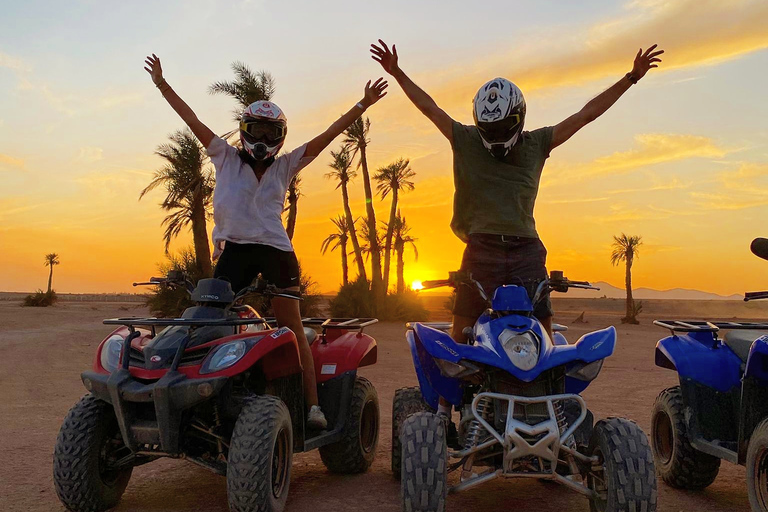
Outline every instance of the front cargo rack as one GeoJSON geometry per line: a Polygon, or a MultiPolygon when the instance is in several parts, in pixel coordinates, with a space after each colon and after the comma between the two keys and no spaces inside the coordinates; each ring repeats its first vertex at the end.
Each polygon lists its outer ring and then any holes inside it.
{"type": "Polygon", "coordinates": [[[668,329],[673,332],[710,332],[715,333],[722,329],[727,330],[768,330],[768,322],[743,322],[721,321],[702,321],[680,320],[655,320],[653,323],[658,326],[668,329]]]}
{"type": "Polygon", "coordinates": [[[144,318],[136,317],[131,317],[127,318],[121,318],[105,319],[102,324],[111,325],[138,326],[161,326],[165,327],[170,326],[188,326],[192,327],[211,326],[237,326],[264,323],[264,318],[231,318],[215,319],[193,318],[162,318],[148,317],[144,318]]]}

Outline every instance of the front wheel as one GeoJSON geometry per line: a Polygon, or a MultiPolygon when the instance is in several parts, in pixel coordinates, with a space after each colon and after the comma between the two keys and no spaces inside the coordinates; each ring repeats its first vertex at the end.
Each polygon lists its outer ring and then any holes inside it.
{"type": "Polygon", "coordinates": [[[319,448],[321,459],[327,468],[334,473],[347,474],[361,473],[366,471],[374,461],[376,449],[378,444],[379,418],[379,405],[376,390],[370,381],[362,377],[357,377],[354,385],[350,407],[340,441],[319,448]]]}
{"type": "Polygon", "coordinates": [[[87,394],[70,409],[60,429],[54,450],[53,471],[54,486],[59,499],[66,508],[74,512],[100,512],[116,506],[121,498],[132,475],[131,452],[124,446],[112,405],[87,394]]]}
{"type": "Polygon", "coordinates": [[[768,511],[768,419],[761,422],[754,430],[749,443],[747,451],[747,461],[746,459],[748,493],[751,507],[753,511],[768,511]]]}
{"type": "Polygon", "coordinates": [[[588,452],[592,456],[597,456],[597,461],[593,465],[587,477],[588,487],[596,493],[590,500],[590,511],[595,512],[618,512],[643,511],[652,512],[656,510],[657,496],[656,477],[652,454],[645,434],[634,422],[621,418],[611,418],[597,422],[593,431],[588,452]]]}
{"type": "Polygon", "coordinates": [[[400,479],[401,463],[401,452],[400,437],[402,426],[406,419],[413,414],[420,412],[435,412],[423,399],[421,391],[419,387],[407,387],[396,390],[393,400],[392,412],[391,467],[394,477],[400,479]]]}
{"type": "Polygon", "coordinates": [[[257,396],[248,401],[241,410],[233,431],[228,457],[227,478],[227,487],[229,507],[231,512],[279,512],[284,509],[289,489],[292,459],[293,442],[291,416],[286,406],[279,398],[272,396],[257,396]]]}
{"type": "Polygon", "coordinates": [[[409,416],[402,425],[400,436],[400,443],[402,448],[401,471],[401,504],[403,512],[444,512],[447,492],[447,446],[445,424],[441,418],[431,412],[421,412],[409,416]]]}
{"type": "Polygon", "coordinates": [[[655,463],[660,475],[665,482],[673,487],[685,489],[702,489],[710,485],[719,473],[720,459],[711,455],[696,450],[691,444],[688,434],[681,389],[678,385],[661,392],[655,402],[652,412],[651,432],[652,446],[655,463]]]}

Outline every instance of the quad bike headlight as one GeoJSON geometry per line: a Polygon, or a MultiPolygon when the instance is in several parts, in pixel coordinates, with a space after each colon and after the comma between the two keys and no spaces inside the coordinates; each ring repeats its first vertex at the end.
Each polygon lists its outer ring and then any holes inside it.
{"type": "Polygon", "coordinates": [[[245,340],[238,340],[220,345],[214,352],[207,357],[202,366],[200,372],[202,374],[213,373],[230,367],[238,362],[244,356],[247,351],[248,346],[245,340]]]}
{"type": "Polygon", "coordinates": [[[116,370],[119,364],[121,351],[124,340],[123,336],[115,334],[107,339],[102,347],[100,358],[100,363],[102,367],[110,373],[116,370]]]}
{"type": "Polygon", "coordinates": [[[539,340],[532,331],[528,331],[521,333],[508,328],[503,330],[498,339],[508,356],[511,362],[518,368],[524,371],[528,371],[534,368],[538,362],[539,354],[539,340]]]}

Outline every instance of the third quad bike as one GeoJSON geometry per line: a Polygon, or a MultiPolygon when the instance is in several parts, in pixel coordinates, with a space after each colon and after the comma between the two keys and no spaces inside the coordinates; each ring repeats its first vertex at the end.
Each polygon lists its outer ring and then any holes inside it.
{"type": "MultiPolygon", "coordinates": [[[[747,486],[751,508],[756,511],[768,511],[768,322],[758,322],[657,320],[655,324],[670,330],[671,335],[660,340],[656,345],[655,360],[657,366],[678,372],[680,384],[660,392],[653,407],[651,436],[656,467],[664,481],[674,487],[686,489],[701,489],[710,485],[718,474],[721,460],[747,466],[747,486]]],[[[768,260],[768,239],[755,239],[752,244],[753,254],[768,260]]],[[[768,292],[745,293],[745,301],[768,298],[768,292]]]]}
{"type": "Polygon", "coordinates": [[[260,280],[234,295],[228,280],[202,279],[195,288],[184,274],[172,271],[166,278],[152,278],[148,284],[187,288],[196,305],[185,310],[180,318],[115,318],[103,322],[117,327],[97,348],[92,370],[81,373],[83,383],[89,393],[70,409],[61,427],[54,451],[54,484],[59,499],[72,512],[96,512],[112,508],[119,502],[135,467],[162,457],[183,458],[226,476],[229,507],[233,512],[281,512],[287,499],[293,453],[319,449],[323,463],[333,472],[358,474],[372,465],[378,440],[379,411],[377,393],[369,381],[357,375],[357,369],[377,362],[377,342],[362,331],[377,319],[303,319],[315,364],[320,404],[328,420],[328,430],[312,431],[305,427],[305,406],[299,350],[295,333],[259,316],[251,307],[237,304],[248,293],[300,299],[297,293],[276,288],[260,280]]]}
{"type": "Polygon", "coordinates": [[[567,292],[569,288],[596,289],[588,283],[568,280],[561,272],[552,272],[538,287],[532,300],[525,287],[508,285],[497,288],[491,301],[478,281],[455,273],[446,281],[424,282],[424,288],[473,286],[490,305],[472,328],[465,329],[467,344],[456,343],[443,329],[449,326],[415,323],[407,335],[420,387],[397,390],[394,400],[392,470],[400,479],[403,511],[444,512],[447,492],[462,491],[499,477],[533,478],[557,482],[589,498],[592,511],[654,511],[656,507],[656,477],[651,453],[645,433],[633,422],[622,418],[610,418],[593,423],[593,417],[580,393],[599,375],[604,359],[613,354],[617,334],[613,326],[584,335],[574,345],[567,342],[558,325],[553,340],[533,314],[534,306],[549,291],[567,292]],[[447,438],[448,420],[434,413],[441,396],[461,412],[455,440],[447,438]],[[458,482],[449,486],[448,473],[459,471],[458,482]]]}

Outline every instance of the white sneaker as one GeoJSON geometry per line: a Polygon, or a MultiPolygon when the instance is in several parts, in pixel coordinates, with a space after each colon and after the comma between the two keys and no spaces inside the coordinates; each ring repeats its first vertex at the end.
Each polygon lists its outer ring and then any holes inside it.
{"type": "Polygon", "coordinates": [[[307,421],[307,425],[310,429],[319,430],[323,430],[327,428],[327,421],[324,414],[318,405],[313,405],[310,410],[308,416],[307,421]]]}

